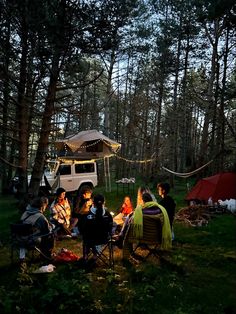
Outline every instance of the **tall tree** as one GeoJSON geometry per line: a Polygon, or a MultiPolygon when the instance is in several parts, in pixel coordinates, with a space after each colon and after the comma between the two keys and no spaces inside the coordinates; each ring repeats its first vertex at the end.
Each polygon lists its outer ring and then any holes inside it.
{"type": "Polygon", "coordinates": [[[48,19],[49,27],[47,35],[53,52],[48,89],[42,123],[42,130],[40,135],[38,148],[35,160],[35,163],[32,174],[32,179],[30,183],[30,192],[34,193],[38,190],[39,184],[39,180],[43,171],[43,162],[48,146],[48,141],[50,130],[51,119],[54,111],[54,107],[57,83],[66,61],[72,54],[75,48],[92,53],[100,49],[111,49],[114,32],[118,31],[120,27],[127,23],[129,17],[137,1],[122,1],[122,3],[102,1],[100,2],[92,1],[88,4],[84,3],[78,8],[78,3],[71,3],[62,0],[55,5],[56,11],[51,10],[50,22],[48,19]]]}

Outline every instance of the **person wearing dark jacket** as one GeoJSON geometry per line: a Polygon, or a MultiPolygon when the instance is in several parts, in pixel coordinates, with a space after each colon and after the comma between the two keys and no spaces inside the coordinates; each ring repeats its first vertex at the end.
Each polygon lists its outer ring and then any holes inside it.
{"type": "Polygon", "coordinates": [[[93,200],[93,204],[90,209],[88,213],[84,215],[81,225],[80,229],[83,241],[83,257],[86,261],[91,250],[93,254],[93,259],[96,259],[101,244],[106,244],[108,240],[109,235],[111,235],[112,231],[113,224],[113,220],[111,215],[104,205],[105,200],[103,196],[99,194],[94,196],[93,200]]]}
{"type": "Polygon", "coordinates": [[[171,228],[172,228],[175,212],[176,204],[172,197],[169,194],[170,189],[170,185],[167,183],[159,183],[157,186],[157,190],[159,195],[161,198],[159,202],[159,204],[163,206],[166,210],[168,214],[171,228]]]}
{"type": "Polygon", "coordinates": [[[47,258],[51,258],[52,251],[54,247],[54,238],[51,225],[45,216],[44,213],[48,205],[48,199],[45,197],[35,197],[27,207],[25,211],[21,217],[21,221],[26,224],[31,224],[33,227],[35,238],[37,238],[37,244],[42,252],[47,258]]]}
{"type": "Polygon", "coordinates": [[[161,201],[160,199],[159,204],[163,206],[166,210],[168,214],[170,223],[170,225],[172,232],[172,241],[175,238],[174,233],[173,223],[175,214],[176,204],[174,200],[169,194],[170,189],[170,185],[167,183],[160,183],[157,185],[157,189],[159,196],[161,197],[161,201]]]}

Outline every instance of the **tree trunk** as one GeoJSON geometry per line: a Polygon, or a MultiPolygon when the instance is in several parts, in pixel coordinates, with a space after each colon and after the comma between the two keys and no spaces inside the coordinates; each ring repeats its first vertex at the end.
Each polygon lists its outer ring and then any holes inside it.
{"type": "Polygon", "coordinates": [[[208,153],[209,155],[208,145],[209,127],[211,119],[211,116],[214,111],[215,106],[214,93],[214,83],[216,75],[216,71],[218,52],[218,41],[219,35],[218,31],[219,27],[219,21],[215,19],[214,24],[214,38],[212,38],[207,27],[207,25],[205,25],[205,29],[209,39],[212,45],[211,68],[210,76],[208,84],[207,97],[207,104],[205,112],[205,116],[203,128],[202,133],[202,138],[201,142],[200,147],[198,162],[197,166],[199,167],[203,165],[205,162],[210,161],[207,159],[208,153]]]}
{"type": "Polygon", "coordinates": [[[112,49],[108,71],[107,83],[106,90],[106,94],[104,116],[104,134],[109,137],[110,129],[110,110],[111,100],[110,102],[112,91],[112,77],[114,65],[116,60],[115,51],[116,50],[112,49]]]}
{"type": "Polygon", "coordinates": [[[20,75],[18,89],[18,94],[17,107],[18,105],[17,115],[19,135],[19,187],[18,191],[21,199],[25,193],[26,195],[28,182],[27,181],[28,154],[28,136],[29,138],[28,130],[29,132],[28,125],[28,104],[25,95],[26,91],[27,73],[27,66],[28,42],[28,29],[24,16],[23,21],[21,27],[21,35],[22,33],[21,41],[21,45],[22,51],[21,49],[20,71],[20,75]]]}
{"type": "Polygon", "coordinates": [[[41,179],[43,174],[46,157],[47,151],[48,153],[48,148],[49,136],[52,128],[51,123],[52,117],[54,113],[54,106],[56,93],[56,89],[59,73],[59,55],[55,53],[52,66],[50,79],[48,89],[43,117],[37,152],[36,153],[35,162],[33,168],[32,175],[29,187],[29,193],[32,195],[38,195],[40,184],[41,179]]]}
{"type": "Polygon", "coordinates": [[[229,30],[230,32],[229,25],[226,30],[225,46],[224,57],[223,70],[222,85],[220,101],[220,106],[218,114],[219,114],[219,122],[218,127],[219,133],[218,131],[217,139],[219,139],[218,146],[220,150],[219,160],[218,164],[218,168],[217,171],[224,168],[224,164],[225,152],[224,154],[225,148],[225,115],[224,111],[225,107],[225,92],[226,88],[227,68],[228,59],[229,47],[229,30]]]}
{"type": "Polygon", "coordinates": [[[184,172],[186,168],[187,155],[188,147],[188,134],[190,121],[192,114],[189,109],[189,106],[186,100],[186,86],[188,71],[189,56],[190,48],[189,36],[188,34],[187,39],[184,63],[184,72],[182,84],[182,110],[183,114],[181,118],[182,118],[181,139],[181,148],[179,166],[179,170],[180,172],[184,172]]]}
{"type": "MultiPolygon", "coordinates": [[[[9,102],[10,96],[9,79],[9,75],[8,70],[9,72],[10,57],[9,59],[10,51],[10,25],[11,24],[7,23],[6,28],[5,40],[5,44],[3,48],[4,50],[4,62],[5,74],[3,84],[3,98],[2,121],[1,144],[1,151],[0,156],[1,156],[3,160],[7,160],[7,134],[8,132],[7,127],[9,102]]],[[[12,177],[12,168],[3,163],[1,163],[2,167],[2,175],[0,176],[2,183],[0,187],[0,193],[3,191],[7,191],[9,184],[9,182],[12,177]]]]}

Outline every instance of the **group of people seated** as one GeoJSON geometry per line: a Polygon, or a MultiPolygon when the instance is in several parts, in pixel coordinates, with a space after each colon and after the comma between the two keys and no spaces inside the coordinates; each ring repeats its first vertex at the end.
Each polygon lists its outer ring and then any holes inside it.
{"type": "Polygon", "coordinates": [[[122,228],[116,239],[116,244],[119,248],[123,248],[123,243],[128,229],[131,223],[133,225],[133,229],[136,234],[136,238],[142,238],[142,229],[143,215],[158,215],[162,222],[162,248],[166,249],[170,248],[173,237],[173,223],[176,205],[172,197],[168,195],[170,188],[169,183],[161,183],[157,185],[157,189],[158,193],[161,198],[159,202],[157,202],[155,196],[153,195],[148,187],[139,187],[137,195],[137,204],[135,210],[128,215],[125,220],[122,228]]]}
{"type": "Polygon", "coordinates": [[[61,236],[71,237],[80,234],[82,239],[86,239],[86,243],[83,247],[83,255],[85,259],[91,249],[95,259],[98,252],[98,247],[89,245],[94,241],[95,234],[99,234],[100,240],[106,228],[106,232],[114,236],[115,243],[117,247],[122,248],[125,235],[130,224],[132,223],[139,239],[142,235],[142,215],[160,215],[163,223],[162,232],[162,244],[163,248],[170,248],[173,237],[173,223],[175,212],[175,202],[169,194],[170,187],[168,183],[161,183],[157,185],[157,191],[160,197],[159,203],[148,187],[139,187],[137,195],[137,203],[135,209],[129,196],[125,196],[116,216],[112,216],[105,206],[105,200],[102,194],[92,195],[92,190],[88,187],[84,188],[72,206],[66,195],[66,191],[62,188],[57,189],[55,198],[50,207],[46,197],[35,197],[27,207],[21,218],[24,223],[29,223],[35,226],[39,234],[43,235],[39,244],[43,253],[50,258],[54,247],[55,234],[61,236]],[[44,213],[48,205],[49,207],[50,217],[47,219],[44,213]],[[98,231],[101,230],[101,235],[98,231]]]}

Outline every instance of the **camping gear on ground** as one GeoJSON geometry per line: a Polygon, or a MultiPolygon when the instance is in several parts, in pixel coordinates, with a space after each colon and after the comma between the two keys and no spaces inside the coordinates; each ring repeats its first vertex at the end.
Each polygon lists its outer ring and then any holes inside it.
{"type": "Polygon", "coordinates": [[[62,248],[54,257],[54,259],[53,257],[54,262],[72,262],[77,261],[81,258],[76,254],[72,252],[72,251],[65,248],[62,248]]]}

